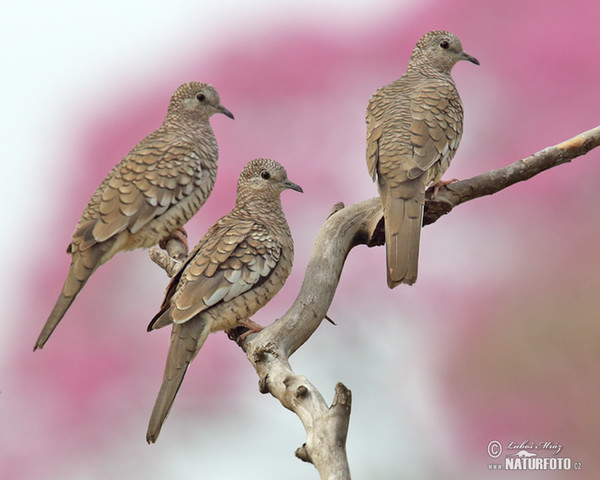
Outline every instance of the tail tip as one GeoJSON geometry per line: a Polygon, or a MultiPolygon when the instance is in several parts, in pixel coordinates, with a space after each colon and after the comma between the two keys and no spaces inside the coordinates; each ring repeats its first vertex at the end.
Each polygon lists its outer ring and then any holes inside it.
{"type": "Polygon", "coordinates": [[[42,349],[44,346],[47,340],[48,339],[44,339],[38,338],[33,348],[34,353],[37,349],[42,349]]]}
{"type": "Polygon", "coordinates": [[[160,431],[156,432],[151,432],[149,429],[146,435],[146,440],[149,445],[156,443],[160,431]]]}
{"type": "Polygon", "coordinates": [[[405,276],[397,279],[392,276],[388,270],[387,283],[389,289],[393,289],[399,285],[401,284],[412,285],[416,282],[416,276],[405,276]]]}

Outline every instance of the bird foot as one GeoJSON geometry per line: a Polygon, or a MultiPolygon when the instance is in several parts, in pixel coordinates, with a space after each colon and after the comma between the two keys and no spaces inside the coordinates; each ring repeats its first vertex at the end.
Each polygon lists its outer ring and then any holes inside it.
{"type": "Polygon", "coordinates": [[[441,180],[436,183],[433,185],[433,189],[432,198],[434,198],[437,194],[440,188],[451,184],[458,181],[458,179],[454,178],[453,179],[447,180],[441,180]]]}
{"type": "Polygon", "coordinates": [[[240,336],[240,340],[244,340],[247,336],[253,333],[257,333],[264,329],[263,328],[262,326],[254,322],[250,319],[249,318],[247,319],[243,319],[238,321],[238,325],[246,328],[249,329],[240,336]]]}
{"type": "Polygon", "coordinates": [[[230,330],[226,331],[226,333],[229,339],[235,341],[241,348],[243,345],[243,343],[249,334],[260,332],[263,328],[262,326],[254,322],[250,319],[243,319],[238,321],[238,325],[230,330]]]}
{"type": "Polygon", "coordinates": [[[167,244],[170,240],[176,240],[183,244],[185,248],[186,254],[189,250],[187,239],[187,233],[183,227],[174,231],[166,238],[159,242],[159,247],[164,250],[166,250],[167,244]]]}

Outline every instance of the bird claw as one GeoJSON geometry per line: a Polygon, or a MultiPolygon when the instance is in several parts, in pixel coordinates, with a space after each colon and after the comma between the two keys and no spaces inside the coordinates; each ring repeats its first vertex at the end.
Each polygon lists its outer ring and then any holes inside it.
{"type": "Polygon", "coordinates": [[[187,233],[183,227],[182,227],[172,232],[167,238],[166,238],[159,242],[159,246],[161,249],[166,250],[167,244],[170,240],[174,240],[178,241],[184,245],[186,253],[189,252],[189,248],[187,240],[187,233]]]}
{"type": "Polygon", "coordinates": [[[437,194],[440,188],[451,184],[458,181],[458,179],[454,178],[453,179],[447,180],[440,180],[436,183],[433,185],[433,189],[432,198],[434,198],[437,194]]]}
{"type": "Polygon", "coordinates": [[[240,340],[244,340],[247,336],[253,333],[257,333],[264,329],[263,328],[262,326],[254,322],[250,319],[246,319],[242,319],[238,321],[238,325],[246,328],[249,329],[240,336],[240,340]]]}
{"type": "Polygon", "coordinates": [[[235,341],[240,346],[247,337],[251,334],[260,332],[264,327],[254,322],[250,319],[243,319],[238,321],[238,325],[230,330],[226,331],[226,333],[229,339],[235,341]]]}

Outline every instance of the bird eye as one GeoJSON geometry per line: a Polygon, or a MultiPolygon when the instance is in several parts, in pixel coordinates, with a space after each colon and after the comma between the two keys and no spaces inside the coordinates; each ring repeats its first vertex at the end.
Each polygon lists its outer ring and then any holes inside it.
{"type": "Polygon", "coordinates": [[[442,42],[441,40],[440,47],[444,49],[448,49],[449,47],[449,42],[445,40],[443,40],[442,42]]]}
{"type": "Polygon", "coordinates": [[[197,100],[201,102],[203,102],[205,99],[206,98],[204,94],[202,93],[198,93],[196,96],[197,100]]]}
{"type": "Polygon", "coordinates": [[[265,170],[262,170],[260,174],[261,178],[267,180],[271,178],[271,176],[269,172],[265,170]]]}

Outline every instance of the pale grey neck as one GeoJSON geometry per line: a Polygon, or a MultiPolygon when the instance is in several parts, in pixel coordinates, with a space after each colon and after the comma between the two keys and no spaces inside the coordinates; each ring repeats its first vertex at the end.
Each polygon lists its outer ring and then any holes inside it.
{"type": "Polygon", "coordinates": [[[182,113],[174,112],[169,114],[165,120],[164,125],[173,126],[189,131],[194,131],[203,132],[210,131],[212,134],[212,129],[210,125],[208,117],[205,115],[189,113],[190,112],[182,113]]]}
{"type": "Polygon", "coordinates": [[[430,63],[423,59],[417,58],[411,58],[407,68],[407,74],[413,76],[419,76],[433,78],[437,78],[448,81],[454,83],[452,78],[450,72],[442,71],[433,67],[430,63]]]}
{"type": "Polygon", "coordinates": [[[267,224],[280,227],[285,225],[287,228],[287,223],[283,211],[280,197],[272,198],[257,198],[252,194],[255,192],[247,192],[243,191],[238,193],[235,208],[242,217],[250,218],[267,224]]]}

